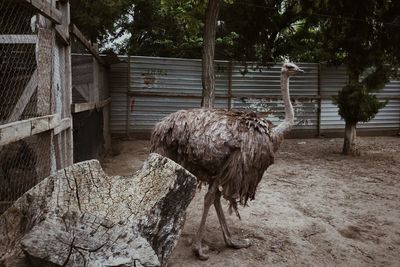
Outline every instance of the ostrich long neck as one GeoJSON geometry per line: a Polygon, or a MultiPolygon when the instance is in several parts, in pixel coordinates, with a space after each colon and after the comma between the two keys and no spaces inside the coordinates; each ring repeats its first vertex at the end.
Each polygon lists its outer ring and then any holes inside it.
{"type": "Polygon", "coordinates": [[[285,73],[281,73],[281,86],[282,94],[285,110],[285,120],[272,130],[272,138],[274,147],[274,151],[276,151],[279,147],[284,138],[285,134],[289,132],[294,124],[294,113],[292,104],[290,100],[289,87],[289,77],[285,73]]]}

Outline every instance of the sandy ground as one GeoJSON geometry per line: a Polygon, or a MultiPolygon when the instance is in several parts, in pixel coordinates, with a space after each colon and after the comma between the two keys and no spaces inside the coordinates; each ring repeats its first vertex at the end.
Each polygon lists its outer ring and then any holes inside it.
{"type": "MultiPolygon", "coordinates": [[[[258,188],[256,199],[240,210],[242,221],[233,215],[227,216],[231,231],[238,237],[250,238],[253,242],[252,247],[236,250],[225,246],[215,212],[211,210],[207,222],[207,231],[204,242],[210,246],[210,259],[204,262],[197,260],[192,253],[190,245],[198,226],[202,210],[202,200],[205,190],[199,191],[189,207],[185,226],[180,239],[170,259],[169,266],[367,266],[400,266],[400,137],[369,137],[359,139],[361,155],[357,157],[350,157],[339,154],[343,139],[293,139],[285,141],[276,157],[275,163],[266,172],[258,188]]],[[[104,160],[103,165],[106,172],[111,175],[126,175],[139,168],[143,160],[147,158],[149,142],[138,140],[114,140],[113,154],[104,160]]]]}

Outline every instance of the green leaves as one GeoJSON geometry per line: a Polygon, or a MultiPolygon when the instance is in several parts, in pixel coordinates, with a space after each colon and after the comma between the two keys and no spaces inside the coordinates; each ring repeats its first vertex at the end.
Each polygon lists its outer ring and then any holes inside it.
{"type": "Polygon", "coordinates": [[[115,24],[120,17],[127,12],[133,1],[129,0],[99,0],[95,1],[89,0],[70,0],[71,12],[71,19],[89,39],[95,42],[104,40],[107,36],[107,32],[114,30],[115,24]]]}
{"type": "MultiPolygon", "coordinates": [[[[249,60],[263,63],[277,61],[287,58],[297,61],[326,62],[337,64],[347,64],[353,72],[359,75],[369,68],[375,68],[386,63],[393,67],[399,62],[400,54],[398,47],[400,40],[400,1],[356,0],[352,1],[338,0],[248,0],[244,1],[222,0],[217,32],[216,59],[231,59],[241,61],[249,60]]],[[[205,9],[208,1],[200,0],[71,0],[72,21],[91,39],[106,42],[109,33],[116,37],[125,36],[130,39],[120,45],[120,51],[140,55],[166,56],[199,58],[201,54],[202,34],[205,9]]],[[[368,87],[378,87],[370,82],[379,81],[371,77],[368,87]]]]}
{"type": "Polygon", "coordinates": [[[325,19],[321,19],[320,28],[322,38],[327,45],[326,59],[330,62],[341,63],[347,65],[350,79],[350,83],[340,91],[336,99],[336,103],[339,108],[339,114],[348,122],[356,123],[360,121],[365,122],[373,118],[381,108],[385,106],[387,102],[380,102],[373,93],[382,89],[395,72],[391,71],[399,66],[400,60],[398,49],[394,48],[390,39],[399,40],[400,32],[389,26],[394,19],[400,14],[400,4],[396,1],[359,0],[351,1],[340,1],[328,0],[325,7],[320,11],[329,14],[325,19]]]}
{"type": "Polygon", "coordinates": [[[352,83],[345,86],[340,92],[339,90],[338,96],[334,98],[335,103],[339,108],[339,115],[347,121],[345,122],[353,123],[362,122],[366,122],[374,118],[378,111],[386,105],[387,101],[380,102],[375,95],[371,95],[365,85],[361,83],[352,83]]]}

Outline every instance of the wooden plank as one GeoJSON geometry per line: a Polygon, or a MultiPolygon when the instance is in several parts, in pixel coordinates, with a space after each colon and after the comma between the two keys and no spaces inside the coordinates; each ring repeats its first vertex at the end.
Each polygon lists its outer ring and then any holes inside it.
{"type": "Polygon", "coordinates": [[[91,43],[90,41],[86,39],[86,38],[80,30],[73,24],[71,24],[70,27],[70,33],[72,33],[85,47],[98,61],[101,64],[106,66],[106,65],[105,61],[101,58],[98,52],[95,48],[91,43]]]}
{"type": "Polygon", "coordinates": [[[77,113],[85,111],[92,110],[95,108],[95,103],[75,103],[77,104],[72,104],[72,113],[77,113]]]}
{"type": "Polygon", "coordinates": [[[104,146],[106,153],[111,149],[111,142],[110,123],[110,105],[106,105],[108,106],[103,107],[102,111],[103,113],[103,132],[104,146]]]}
{"type": "Polygon", "coordinates": [[[52,129],[56,127],[60,124],[60,116],[57,114],[53,115],[48,115],[43,117],[39,117],[43,119],[37,119],[32,120],[31,125],[31,135],[35,135],[48,130],[52,129]]]}
{"type": "Polygon", "coordinates": [[[53,131],[54,135],[57,135],[62,132],[72,127],[72,120],[69,118],[65,118],[61,120],[58,126],[55,127],[53,131]]]}
{"type": "Polygon", "coordinates": [[[60,124],[60,117],[57,113],[52,115],[49,115],[20,121],[14,122],[0,126],[0,146],[8,144],[42,132],[50,130],[54,128],[60,124]]]}
{"type": "Polygon", "coordinates": [[[37,12],[49,19],[53,22],[57,24],[61,24],[62,22],[62,14],[60,10],[59,10],[49,2],[46,0],[17,0],[20,2],[27,4],[37,12]]]}
{"type": "MultiPolygon", "coordinates": [[[[96,102],[100,101],[99,92],[101,89],[99,85],[99,80],[100,64],[96,61],[98,60],[93,60],[93,67],[92,65],[93,71],[93,85],[96,90],[92,90],[91,93],[90,102],[96,102]]],[[[95,44],[95,48],[98,52],[98,46],[99,45],[95,44]]]]}
{"type": "Polygon", "coordinates": [[[7,34],[5,35],[0,35],[0,44],[36,44],[38,39],[37,35],[33,34],[7,34]]]}
{"type": "Polygon", "coordinates": [[[18,120],[22,114],[26,106],[29,102],[36,89],[38,85],[38,77],[37,70],[36,68],[32,75],[22,94],[14,108],[11,114],[7,120],[7,122],[10,122],[18,120]]]}
{"type": "MultiPolygon", "coordinates": [[[[72,98],[72,77],[71,54],[71,46],[64,46],[64,55],[65,60],[64,65],[64,92],[63,97],[64,99],[63,118],[70,118],[72,123],[72,114],[71,110],[72,98]]],[[[60,149],[61,153],[62,167],[65,167],[73,164],[73,152],[74,148],[73,143],[73,132],[71,126],[59,135],[60,141],[60,149]]],[[[62,11],[63,17],[62,23],[65,28],[69,31],[69,27],[71,23],[70,12],[70,5],[68,1],[61,1],[60,4],[60,10],[62,11]]]]}
{"type": "Polygon", "coordinates": [[[101,108],[107,105],[111,102],[111,99],[109,97],[108,99],[101,101],[97,102],[81,103],[76,103],[72,105],[72,113],[77,113],[90,110],[101,108]]]}
{"type": "Polygon", "coordinates": [[[38,114],[46,115],[51,114],[52,82],[53,48],[53,41],[54,37],[52,29],[44,28],[39,28],[38,35],[39,41],[38,39],[37,56],[38,83],[37,98],[37,110],[38,114]]]}
{"type": "Polygon", "coordinates": [[[64,158],[64,154],[61,152],[63,151],[61,141],[62,136],[60,135],[55,135],[53,139],[54,141],[54,147],[55,157],[56,169],[59,170],[63,168],[64,158]]]}
{"type": "Polygon", "coordinates": [[[70,45],[70,40],[68,28],[63,25],[56,25],[55,27],[56,35],[59,39],[60,40],[61,40],[63,45],[68,46],[70,45]]]}
{"type": "Polygon", "coordinates": [[[27,123],[24,123],[27,121],[18,121],[8,124],[7,124],[0,126],[0,146],[8,144],[22,139],[31,136],[31,122],[27,123]]]}

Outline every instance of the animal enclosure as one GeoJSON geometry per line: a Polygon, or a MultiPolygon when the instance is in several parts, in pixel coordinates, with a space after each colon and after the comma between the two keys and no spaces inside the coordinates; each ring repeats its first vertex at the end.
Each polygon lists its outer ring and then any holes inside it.
{"type": "MultiPolygon", "coordinates": [[[[187,109],[200,107],[202,85],[201,84],[201,61],[193,59],[162,58],[131,56],[120,56],[121,63],[113,64],[110,68],[110,91],[112,100],[111,109],[111,131],[115,134],[128,134],[149,136],[153,126],[165,116],[180,109],[187,109]]],[[[335,67],[314,63],[298,63],[299,68],[305,69],[305,73],[292,78],[290,84],[290,92],[295,111],[296,124],[291,135],[298,137],[302,136],[333,135],[341,134],[344,128],[344,121],[339,118],[337,107],[332,103],[332,98],[347,83],[347,72],[345,67],[335,67]]],[[[246,69],[243,65],[226,61],[216,61],[216,107],[230,109],[243,109],[252,110],[262,113],[276,125],[284,118],[284,108],[281,100],[280,83],[280,69],[282,64],[278,63],[270,66],[258,66],[250,62],[246,69]]],[[[377,96],[382,100],[389,100],[387,106],[381,110],[373,120],[367,123],[359,125],[359,134],[389,134],[398,133],[400,125],[400,81],[392,80],[377,96]]]]}
{"type": "Polygon", "coordinates": [[[25,192],[49,175],[78,161],[93,158],[97,158],[109,148],[110,140],[108,125],[110,100],[108,96],[107,65],[102,59],[96,49],[70,21],[68,1],[16,1],[0,0],[0,130],[0,214],[25,192]],[[72,48],[88,55],[83,62],[71,57],[72,48]]]}
{"type": "Polygon", "coordinates": [[[45,177],[59,169],[66,167],[72,163],[72,122],[70,108],[71,102],[70,49],[65,39],[69,21],[69,5],[60,3],[57,7],[49,2],[42,2],[42,8],[27,1],[1,1],[0,2],[0,57],[1,61],[0,74],[0,213],[9,206],[21,195],[45,177]]]}

